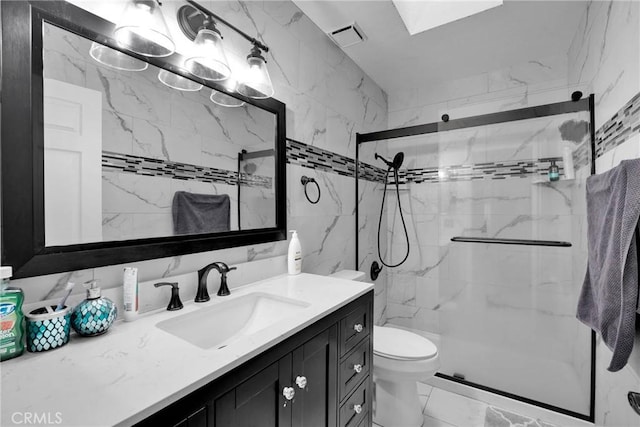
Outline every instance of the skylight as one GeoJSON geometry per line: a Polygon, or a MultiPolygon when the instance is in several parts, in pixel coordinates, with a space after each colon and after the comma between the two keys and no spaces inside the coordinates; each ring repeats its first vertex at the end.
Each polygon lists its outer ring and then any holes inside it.
{"type": "Polygon", "coordinates": [[[413,35],[481,12],[504,4],[502,0],[496,0],[492,1],[488,0],[392,0],[409,33],[413,35]]]}

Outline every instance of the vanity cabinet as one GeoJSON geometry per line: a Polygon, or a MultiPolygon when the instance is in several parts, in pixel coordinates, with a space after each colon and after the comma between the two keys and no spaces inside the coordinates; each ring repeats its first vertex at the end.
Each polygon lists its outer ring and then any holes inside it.
{"type": "Polygon", "coordinates": [[[278,405],[281,400],[281,390],[291,383],[291,355],[287,355],[277,362],[262,370],[241,384],[212,401],[212,420],[204,426],[230,426],[247,427],[251,426],[278,427],[285,425],[290,425],[286,421],[290,416],[292,404],[288,402],[278,405]]]}
{"type": "Polygon", "coordinates": [[[138,424],[142,426],[211,427],[356,427],[372,425],[372,385],[370,368],[372,360],[372,338],[369,332],[372,328],[373,291],[371,291],[352,302],[319,320],[226,374],[177,401],[138,424]]]}

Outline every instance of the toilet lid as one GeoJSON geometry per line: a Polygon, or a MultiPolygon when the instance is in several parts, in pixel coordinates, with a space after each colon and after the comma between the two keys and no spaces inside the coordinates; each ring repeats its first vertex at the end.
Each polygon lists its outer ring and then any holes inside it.
{"type": "Polygon", "coordinates": [[[374,353],[381,356],[389,358],[407,360],[418,360],[431,358],[437,354],[437,347],[429,340],[419,335],[403,330],[394,328],[374,326],[374,353]]]}

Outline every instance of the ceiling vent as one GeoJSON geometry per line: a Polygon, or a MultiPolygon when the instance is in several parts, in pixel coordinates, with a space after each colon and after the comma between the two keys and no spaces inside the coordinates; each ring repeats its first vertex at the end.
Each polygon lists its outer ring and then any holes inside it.
{"type": "Polygon", "coordinates": [[[329,37],[340,47],[343,48],[348,47],[362,42],[367,39],[363,32],[355,22],[354,23],[345,27],[336,30],[329,33],[329,37]]]}

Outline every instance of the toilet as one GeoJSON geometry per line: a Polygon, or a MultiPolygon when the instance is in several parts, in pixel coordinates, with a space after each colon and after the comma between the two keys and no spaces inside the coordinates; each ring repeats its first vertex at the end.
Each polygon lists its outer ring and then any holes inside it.
{"type": "MultiPolygon", "coordinates": [[[[434,375],[440,366],[439,354],[435,345],[427,339],[414,333],[397,328],[373,326],[373,379],[375,387],[374,394],[374,422],[384,427],[420,427],[423,423],[422,410],[418,395],[417,382],[426,380],[434,375]]],[[[348,270],[343,270],[331,275],[331,277],[359,281],[366,281],[365,273],[348,270]]]]}

